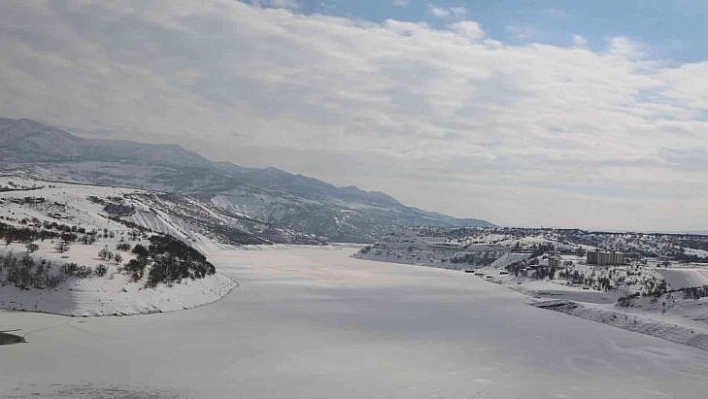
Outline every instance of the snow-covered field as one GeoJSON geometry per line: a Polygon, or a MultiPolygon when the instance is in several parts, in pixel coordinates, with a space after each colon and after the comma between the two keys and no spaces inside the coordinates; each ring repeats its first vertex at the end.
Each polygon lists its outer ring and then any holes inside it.
{"type": "Polygon", "coordinates": [[[277,247],[222,251],[212,250],[209,255],[219,271],[240,282],[240,287],[214,304],[186,311],[127,317],[75,318],[44,314],[0,311],[0,330],[21,328],[29,343],[0,347],[0,397],[157,398],[543,398],[705,398],[708,391],[708,352],[527,305],[527,296],[459,271],[358,260],[349,257],[356,248],[277,247]]]}

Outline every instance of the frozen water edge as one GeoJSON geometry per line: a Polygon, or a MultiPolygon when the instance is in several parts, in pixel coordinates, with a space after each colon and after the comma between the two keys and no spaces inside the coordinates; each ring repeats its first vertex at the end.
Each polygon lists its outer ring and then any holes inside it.
{"type": "Polygon", "coordinates": [[[110,280],[101,278],[73,279],[62,284],[55,289],[42,290],[38,289],[23,290],[9,285],[0,288],[0,309],[54,314],[79,317],[104,316],[121,316],[158,313],[189,309],[212,303],[219,300],[232,291],[239,283],[229,277],[218,273],[201,279],[186,279],[169,287],[161,284],[153,288],[145,288],[139,283],[133,283],[123,276],[110,280]]]}
{"type": "Polygon", "coordinates": [[[606,324],[626,330],[655,337],[704,350],[708,350],[708,334],[706,329],[678,325],[655,319],[642,315],[633,314],[606,308],[606,305],[588,304],[565,300],[534,300],[530,303],[536,307],[555,311],[589,320],[606,324]]]}
{"type": "MultiPolygon", "coordinates": [[[[640,308],[622,308],[615,306],[621,294],[617,292],[608,292],[583,289],[562,284],[557,281],[546,281],[518,278],[507,275],[500,275],[500,267],[492,266],[479,268],[485,278],[485,282],[497,284],[530,297],[528,303],[538,308],[552,310],[583,319],[602,323],[629,331],[654,337],[708,351],[708,326],[705,322],[708,318],[708,306],[688,306],[688,310],[680,309],[687,314],[677,312],[663,313],[661,307],[644,306],[640,308]]],[[[704,271],[682,271],[681,275],[673,270],[659,271],[674,277],[673,283],[682,286],[679,276],[698,285],[702,284],[700,278],[704,271]]],[[[384,257],[368,256],[372,261],[391,262],[396,261],[395,256],[384,257]]],[[[398,260],[398,262],[412,266],[442,268],[449,265],[434,264],[424,265],[414,265],[398,260]]],[[[698,305],[707,305],[696,300],[698,305]]],[[[356,258],[361,258],[361,254],[355,254],[356,258]]],[[[691,286],[690,282],[682,285],[691,286]]]]}

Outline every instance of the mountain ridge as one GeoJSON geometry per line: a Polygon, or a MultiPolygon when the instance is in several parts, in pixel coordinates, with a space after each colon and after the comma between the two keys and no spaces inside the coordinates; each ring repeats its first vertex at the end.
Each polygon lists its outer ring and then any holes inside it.
{"type": "Polygon", "coordinates": [[[119,185],[138,188],[185,193],[215,204],[229,211],[251,216],[278,226],[290,228],[328,238],[333,241],[372,242],[397,225],[495,226],[489,222],[478,219],[460,219],[407,206],[383,192],[363,190],[355,186],[338,187],[315,178],[287,172],[274,167],[260,169],[240,166],[229,162],[213,162],[195,152],[174,144],[145,144],[131,141],[83,138],[52,126],[28,119],[16,119],[0,118],[0,162],[6,170],[30,170],[38,177],[92,184],[119,185]]]}
{"type": "MultiPolygon", "coordinates": [[[[197,153],[174,144],[148,144],[125,140],[93,139],[80,137],[55,127],[28,119],[16,119],[0,118],[0,155],[4,161],[16,162],[31,161],[61,161],[84,160],[128,160],[151,159],[150,153],[171,154],[171,159],[180,158],[180,165],[207,166],[212,162],[197,153]]],[[[158,158],[152,162],[159,162],[158,158]]]]}

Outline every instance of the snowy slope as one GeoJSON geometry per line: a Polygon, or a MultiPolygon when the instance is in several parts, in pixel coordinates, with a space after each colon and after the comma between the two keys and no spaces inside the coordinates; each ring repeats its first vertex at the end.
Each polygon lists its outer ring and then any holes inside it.
{"type": "Polygon", "coordinates": [[[131,281],[127,275],[112,272],[109,278],[105,279],[100,278],[76,279],[65,282],[59,288],[48,290],[39,290],[35,289],[25,290],[11,286],[0,287],[0,309],[27,311],[58,314],[70,316],[115,316],[156,313],[188,309],[217,301],[237,286],[236,282],[220,273],[197,280],[187,280],[169,287],[162,285],[152,288],[145,288],[131,281]]]}
{"type": "Polygon", "coordinates": [[[51,232],[56,231],[55,225],[71,231],[80,238],[70,244],[67,252],[60,252],[57,248],[58,238],[50,238],[35,241],[36,248],[31,253],[25,243],[5,241],[0,247],[0,257],[30,255],[37,263],[44,262],[50,273],[61,275],[60,267],[71,262],[94,271],[100,264],[107,269],[104,276],[94,275],[84,278],[69,276],[56,287],[20,289],[9,282],[0,287],[0,308],[53,313],[77,316],[119,315],[160,312],[190,308],[218,300],[237,285],[233,280],[218,273],[194,280],[184,279],[170,286],[162,284],[147,289],[144,281],[134,281],[121,270],[135,255],[128,251],[120,251],[116,249],[119,244],[138,245],[150,245],[146,238],[155,233],[164,233],[179,239],[204,253],[219,245],[192,229],[192,225],[182,217],[153,208],[155,204],[144,200],[145,196],[153,194],[132,189],[80,185],[29,180],[18,176],[0,176],[0,186],[5,188],[0,194],[0,222],[12,227],[51,232]],[[111,216],[106,204],[120,203],[124,209],[138,209],[132,217],[126,218],[127,224],[111,216]],[[121,255],[122,259],[103,259],[98,256],[103,249],[121,255]],[[81,242],[84,237],[95,237],[95,242],[81,242]]]}

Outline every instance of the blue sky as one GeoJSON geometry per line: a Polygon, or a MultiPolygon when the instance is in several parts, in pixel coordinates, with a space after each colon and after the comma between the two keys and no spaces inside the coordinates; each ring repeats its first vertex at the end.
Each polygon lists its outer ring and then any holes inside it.
{"type": "Polygon", "coordinates": [[[708,5],[696,1],[545,1],[359,0],[210,0],[41,1],[0,3],[0,115],[36,119],[83,135],[181,145],[214,159],[255,167],[273,166],[333,183],[386,192],[407,204],[460,217],[480,217],[504,225],[659,230],[702,230],[708,225],[708,87],[708,5]]]}
{"type": "Polygon", "coordinates": [[[647,52],[667,62],[691,62],[705,59],[708,55],[708,2],[697,0],[537,0],[485,0],[475,1],[441,0],[432,1],[422,0],[395,1],[391,0],[299,0],[299,11],[305,13],[319,13],[376,22],[382,22],[388,19],[416,22],[425,22],[435,27],[442,27],[455,17],[435,17],[431,11],[434,7],[442,10],[465,9],[464,17],[480,23],[489,36],[507,43],[522,43],[535,42],[566,46],[572,45],[574,34],[586,39],[590,48],[598,50],[606,48],[608,37],[625,36],[646,46],[647,52]]]}

